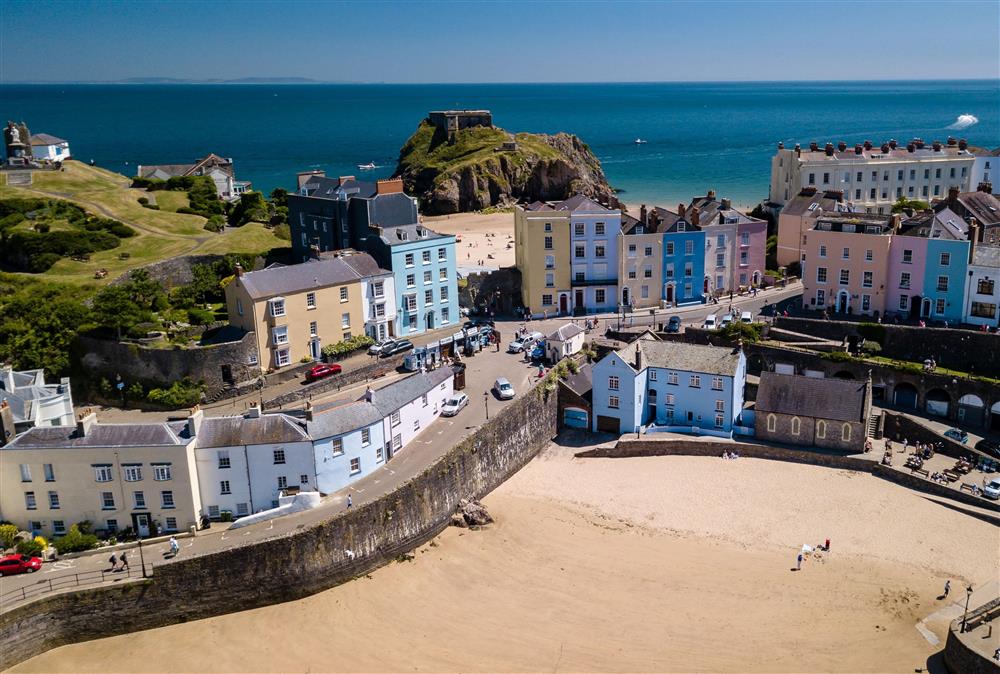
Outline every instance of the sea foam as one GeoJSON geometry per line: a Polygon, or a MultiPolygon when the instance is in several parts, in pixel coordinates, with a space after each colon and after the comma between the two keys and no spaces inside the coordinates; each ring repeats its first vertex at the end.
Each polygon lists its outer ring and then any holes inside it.
{"type": "Polygon", "coordinates": [[[948,129],[957,130],[965,129],[978,123],[979,119],[975,116],[969,113],[965,113],[958,116],[953,124],[947,127],[948,129]]]}

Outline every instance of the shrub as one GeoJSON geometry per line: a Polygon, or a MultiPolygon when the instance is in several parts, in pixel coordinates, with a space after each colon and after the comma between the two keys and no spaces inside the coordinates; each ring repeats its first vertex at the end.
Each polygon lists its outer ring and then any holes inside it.
{"type": "Polygon", "coordinates": [[[290,227],[288,224],[277,224],[272,230],[274,235],[278,238],[284,240],[289,241],[291,240],[290,227]]]}
{"type": "Polygon", "coordinates": [[[205,230],[217,233],[223,231],[226,223],[225,218],[221,215],[216,214],[208,218],[204,226],[205,230]]]}
{"type": "Polygon", "coordinates": [[[884,325],[875,323],[865,322],[858,325],[858,334],[867,340],[877,342],[882,345],[885,341],[886,330],[884,325]]]}
{"type": "Polygon", "coordinates": [[[349,340],[343,341],[327,346],[322,349],[322,354],[325,358],[334,357],[340,357],[369,346],[375,343],[373,339],[367,335],[362,334],[353,337],[349,340]]]}
{"type": "Polygon", "coordinates": [[[573,374],[577,374],[580,370],[580,366],[576,360],[572,358],[566,361],[569,372],[573,374]]]}
{"type": "Polygon", "coordinates": [[[176,381],[167,389],[159,388],[151,389],[147,395],[147,400],[154,403],[174,408],[189,407],[199,402],[201,398],[201,387],[187,379],[176,381]]]}
{"type": "Polygon", "coordinates": [[[39,222],[34,225],[34,230],[39,233],[48,233],[51,229],[51,224],[43,222],[39,222]]]}
{"type": "Polygon", "coordinates": [[[126,392],[127,396],[133,400],[140,399],[144,398],[144,388],[140,382],[134,382],[126,388],[126,392]]]}
{"type": "Polygon", "coordinates": [[[138,199],[138,203],[145,206],[145,205],[149,204],[149,199],[146,197],[139,197],[138,199]]]}
{"type": "Polygon", "coordinates": [[[55,253],[42,253],[30,257],[28,263],[28,271],[32,273],[43,273],[48,270],[63,257],[55,253]]]}
{"type": "Polygon", "coordinates": [[[6,549],[13,546],[18,533],[18,527],[12,524],[2,524],[0,527],[0,547],[6,549]]]}
{"type": "MultiPolygon", "coordinates": [[[[152,210],[161,210],[161,207],[157,204],[150,204],[146,203],[148,204],[143,204],[143,207],[152,210]]],[[[180,212],[180,209],[178,209],[178,212],[180,212]]]]}
{"type": "Polygon", "coordinates": [[[198,215],[198,212],[192,208],[188,206],[189,207],[180,207],[176,209],[176,212],[180,214],[185,214],[198,215]]]}
{"type": "Polygon", "coordinates": [[[47,547],[47,542],[42,536],[37,536],[31,540],[19,542],[16,547],[16,553],[36,557],[41,555],[42,551],[47,547]]]}
{"type": "Polygon", "coordinates": [[[821,358],[833,362],[850,362],[856,359],[847,352],[843,351],[834,351],[821,355],[821,358]]]}
{"type": "Polygon", "coordinates": [[[740,322],[732,322],[724,328],[714,331],[716,333],[732,341],[736,341],[742,338],[744,343],[755,343],[761,340],[763,325],[758,323],[748,324],[740,322]]]}
{"type": "Polygon", "coordinates": [[[198,325],[202,326],[207,325],[213,322],[215,318],[215,314],[213,312],[195,307],[187,308],[187,313],[189,318],[189,322],[194,325],[198,325]]]}
{"type": "Polygon", "coordinates": [[[74,524],[70,528],[66,535],[54,540],[53,544],[60,555],[69,553],[92,549],[98,545],[98,539],[96,535],[82,532],[78,524],[74,524]]]}
{"type": "Polygon", "coordinates": [[[233,517],[232,512],[227,510],[220,511],[220,522],[233,522],[233,517]]]}
{"type": "Polygon", "coordinates": [[[863,345],[862,350],[869,354],[878,354],[882,349],[881,345],[877,342],[873,341],[866,341],[863,345]]]}

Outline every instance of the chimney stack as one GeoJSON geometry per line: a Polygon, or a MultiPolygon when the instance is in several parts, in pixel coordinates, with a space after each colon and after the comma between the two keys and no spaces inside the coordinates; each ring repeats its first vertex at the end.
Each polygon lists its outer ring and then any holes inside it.
{"type": "Polygon", "coordinates": [[[872,142],[869,140],[865,140],[863,144],[864,149],[867,151],[867,150],[871,150],[873,146],[872,142]]]}
{"type": "Polygon", "coordinates": [[[977,191],[981,192],[985,192],[992,195],[993,189],[993,185],[991,181],[981,181],[977,187],[977,191]]]}
{"type": "Polygon", "coordinates": [[[248,419],[253,419],[260,418],[261,414],[261,409],[257,405],[257,403],[251,403],[251,405],[246,411],[244,417],[248,419]]]}
{"type": "Polygon", "coordinates": [[[320,249],[318,245],[314,244],[309,247],[309,257],[314,260],[320,260],[320,249]]]}
{"type": "Polygon", "coordinates": [[[641,371],[642,367],[641,338],[636,343],[636,347],[634,365],[636,371],[641,371]]]}
{"type": "Polygon", "coordinates": [[[832,143],[826,143],[825,146],[824,151],[827,157],[828,156],[833,156],[834,152],[834,147],[832,143]]]}
{"type": "Polygon", "coordinates": [[[890,148],[888,144],[887,143],[883,143],[880,148],[880,151],[884,154],[888,153],[890,148]]]}
{"type": "Polygon", "coordinates": [[[863,146],[859,144],[856,144],[854,150],[856,155],[861,155],[863,151],[863,146]]]}
{"type": "Polygon", "coordinates": [[[966,150],[968,146],[968,144],[967,140],[963,138],[958,141],[958,146],[960,150],[966,150]]]}
{"type": "Polygon", "coordinates": [[[898,144],[896,140],[894,139],[890,139],[889,142],[889,147],[892,149],[896,149],[896,148],[898,144]]]}
{"type": "Polygon", "coordinates": [[[901,225],[902,218],[900,213],[896,213],[891,216],[890,224],[892,232],[898,232],[901,225]]]}
{"type": "Polygon", "coordinates": [[[842,141],[841,141],[837,143],[838,151],[843,152],[845,151],[847,146],[846,142],[842,141]]]}
{"type": "Polygon", "coordinates": [[[809,147],[811,152],[812,151],[813,152],[818,151],[818,146],[817,142],[813,141],[811,141],[809,147]]]}
{"type": "Polygon", "coordinates": [[[305,418],[308,423],[314,421],[314,413],[312,401],[307,401],[305,408],[305,418]]]}
{"type": "Polygon", "coordinates": [[[338,185],[343,186],[346,182],[350,181],[354,181],[355,180],[355,176],[340,176],[338,179],[338,185]]]}
{"type": "Polygon", "coordinates": [[[686,212],[686,207],[684,203],[679,203],[678,206],[677,213],[682,217],[684,217],[686,212]]]}
{"type": "Polygon", "coordinates": [[[640,212],[639,219],[644,226],[647,222],[647,208],[645,204],[640,205],[640,212]]]}
{"type": "Polygon", "coordinates": [[[794,149],[795,152],[797,156],[801,156],[801,148],[800,144],[795,144],[794,149]]]}
{"type": "Polygon", "coordinates": [[[716,196],[716,194],[715,190],[711,189],[707,191],[707,198],[710,200],[714,200],[716,196]]]}
{"type": "Polygon", "coordinates": [[[700,221],[700,213],[698,207],[691,207],[688,220],[694,225],[698,225],[700,221]]]}
{"type": "Polygon", "coordinates": [[[729,210],[732,208],[731,204],[731,200],[728,198],[723,198],[721,201],[721,208],[724,210],[729,210]]]}
{"type": "Polygon", "coordinates": [[[403,193],[403,182],[401,178],[396,178],[394,179],[387,179],[377,180],[376,185],[376,194],[382,194],[403,193]]]}
{"type": "Polygon", "coordinates": [[[915,152],[916,146],[914,145],[916,144],[911,142],[907,144],[907,150],[910,154],[911,153],[915,152]]]}
{"type": "Polygon", "coordinates": [[[368,386],[365,391],[364,398],[365,401],[370,403],[373,399],[373,392],[372,387],[368,386]]]}
{"type": "Polygon", "coordinates": [[[187,421],[187,425],[189,437],[197,437],[200,431],[204,418],[204,414],[199,405],[196,405],[190,409],[187,421]]]}
{"type": "Polygon", "coordinates": [[[782,141],[779,141],[777,145],[777,149],[780,150],[784,149],[784,145],[782,141]]]}
{"type": "Polygon", "coordinates": [[[938,141],[934,141],[932,144],[933,151],[937,152],[942,150],[942,144],[938,141]]]}
{"type": "Polygon", "coordinates": [[[979,238],[979,225],[975,218],[971,218],[969,223],[968,234],[968,239],[970,244],[969,249],[969,256],[968,260],[971,265],[979,238]]]}
{"type": "Polygon", "coordinates": [[[947,141],[947,145],[950,146],[955,146],[957,143],[957,139],[951,136],[948,136],[947,141]]]}
{"type": "Polygon", "coordinates": [[[957,202],[960,191],[957,186],[950,186],[948,193],[948,202],[951,206],[957,203],[957,202]]]}
{"type": "Polygon", "coordinates": [[[97,414],[91,409],[85,409],[77,415],[77,434],[81,437],[86,437],[96,423],[97,421],[97,414]]]}

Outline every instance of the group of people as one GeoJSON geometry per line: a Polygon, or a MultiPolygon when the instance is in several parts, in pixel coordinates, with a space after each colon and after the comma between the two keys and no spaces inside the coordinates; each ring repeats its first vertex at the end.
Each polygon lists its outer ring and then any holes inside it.
{"type": "Polygon", "coordinates": [[[738,452],[734,451],[732,452],[724,451],[721,457],[725,460],[734,460],[739,458],[738,452]]]}

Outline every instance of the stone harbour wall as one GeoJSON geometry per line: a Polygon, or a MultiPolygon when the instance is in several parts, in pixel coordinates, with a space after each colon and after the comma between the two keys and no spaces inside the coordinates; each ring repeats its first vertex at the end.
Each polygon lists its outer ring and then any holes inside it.
{"type": "Polygon", "coordinates": [[[361,576],[428,541],[444,529],[461,498],[482,498],[520,469],[542,449],[556,433],[558,397],[536,385],[417,476],[379,500],[342,512],[323,522],[281,538],[159,566],[152,580],[70,592],[45,598],[0,614],[0,668],[4,669],[60,645],[158,627],[298,599],[361,576]]]}

